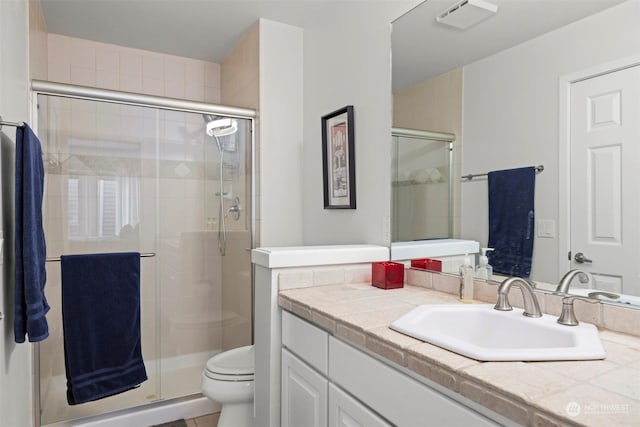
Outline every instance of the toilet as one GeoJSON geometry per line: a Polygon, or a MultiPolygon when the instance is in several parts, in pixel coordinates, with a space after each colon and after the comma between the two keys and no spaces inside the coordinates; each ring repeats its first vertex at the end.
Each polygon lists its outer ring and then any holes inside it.
{"type": "Polygon", "coordinates": [[[220,403],[222,407],[217,427],[250,427],[253,423],[254,375],[254,345],[237,348],[223,352],[209,359],[202,374],[201,387],[202,394],[212,400],[220,403]]]}

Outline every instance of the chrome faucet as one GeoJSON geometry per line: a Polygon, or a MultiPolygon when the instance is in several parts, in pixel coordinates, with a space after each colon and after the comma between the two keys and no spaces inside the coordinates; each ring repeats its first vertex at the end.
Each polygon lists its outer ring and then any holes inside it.
{"type": "Polygon", "coordinates": [[[589,282],[589,274],[581,270],[577,269],[572,269],[563,276],[560,281],[556,288],[556,292],[564,293],[568,293],[570,285],[574,277],[578,276],[579,281],[584,284],[589,282]]]}
{"type": "Polygon", "coordinates": [[[535,285],[531,282],[525,279],[517,277],[511,277],[504,280],[500,285],[498,289],[498,300],[494,308],[494,309],[502,311],[511,311],[513,309],[508,300],[508,293],[511,287],[514,286],[519,287],[523,295],[524,307],[523,315],[530,317],[540,317],[542,316],[537,298],[533,291],[535,285]]]}

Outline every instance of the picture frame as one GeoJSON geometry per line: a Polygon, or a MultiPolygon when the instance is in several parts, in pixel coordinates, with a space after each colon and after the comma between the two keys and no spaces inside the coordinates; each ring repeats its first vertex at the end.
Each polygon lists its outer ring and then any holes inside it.
{"type": "Polygon", "coordinates": [[[322,145],[323,169],[324,209],[356,209],[355,153],[354,112],[353,106],[349,105],[343,108],[322,116],[322,145]]]}

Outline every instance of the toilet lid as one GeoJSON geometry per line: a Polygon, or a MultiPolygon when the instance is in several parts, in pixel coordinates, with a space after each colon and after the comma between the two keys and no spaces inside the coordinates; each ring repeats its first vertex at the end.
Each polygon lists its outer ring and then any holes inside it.
{"type": "Polygon", "coordinates": [[[221,353],[209,359],[206,365],[207,374],[236,375],[249,375],[253,376],[254,372],[254,346],[250,345],[229,350],[221,353]]]}

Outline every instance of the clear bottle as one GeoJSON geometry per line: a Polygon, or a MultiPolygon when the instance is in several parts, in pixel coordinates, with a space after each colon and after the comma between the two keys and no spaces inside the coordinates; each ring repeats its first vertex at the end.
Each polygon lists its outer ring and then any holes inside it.
{"type": "Polygon", "coordinates": [[[479,262],[476,268],[476,272],[475,277],[482,279],[488,280],[492,279],[493,270],[492,266],[488,262],[488,258],[486,254],[487,251],[493,251],[493,248],[481,248],[481,254],[479,258],[479,262]]]}
{"type": "Polygon", "coordinates": [[[468,254],[465,254],[464,260],[459,270],[460,274],[460,298],[462,302],[466,303],[470,303],[473,301],[474,289],[474,269],[470,258],[468,254]]]}

